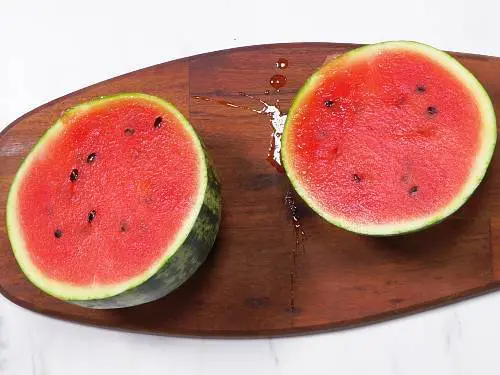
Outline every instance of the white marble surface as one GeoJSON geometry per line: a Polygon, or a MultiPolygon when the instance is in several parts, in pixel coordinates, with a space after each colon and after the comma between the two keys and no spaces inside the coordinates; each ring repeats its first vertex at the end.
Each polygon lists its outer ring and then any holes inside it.
{"type": "MultiPolygon", "coordinates": [[[[440,48],[500,56],[500,21],[500,4],[497,0],[403,1],[347,1],[337,4],[333,1],[265,1],[132,1],[16,1],[0,0],[0,129],[30,109],[79,88],[139,68],[188,55],[231,47],[273,42],[316,41],[371,42],[387,39],[414,39],[432,44],[440,48]]],[[[282,339],[240,340],[187,339],[131,334],[81,326],[54,320],[25,311],[0,297],[0,375],[135,374],[316,374],[499,374],[500,366],[496,344],[500,333],[500,294],[493,293],[463,303],[384,323],[341,332],[282,339]]]]}

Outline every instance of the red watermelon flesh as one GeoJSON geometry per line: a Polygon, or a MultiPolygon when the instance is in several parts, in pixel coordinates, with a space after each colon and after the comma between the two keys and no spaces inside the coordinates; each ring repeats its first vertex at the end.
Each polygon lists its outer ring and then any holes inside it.
{"type": "Polygon", "coordinates": [[[418,49],[400,45],[390,48],[387,44],[378,50],[354,52],[351,56],[341,57],[321,69],[304,87],[292,106],[285,128],[283,158],[287,173],[305,199],[326,217],[339,219],[344,225],[361,232],[377,232],[376,226],[390,225],[382,231],[398,232],[398,225],[416,220],[425,220],[450,205],[470,181],[477,178],[478,168],[488,164],[496,137],[496,129],[491,104],[477,97],[483,94],[467,85],[455,69],[418,49]],[[486,157],[480,158],[486,147],[486,157]]]}
{"type": "Polygon", "coordinates": [[[132,98],[120,100],[104,106],[96,106],[89,111],[65,114],[64,133],[45,143],[44,149],[30,165],[19,191],[19,215],[29,255],[34,265],[48,278],[77,285],[110,284],[125,281],[144,272],[156,261],[161,258],[195,205],[202,188],[199,180],[202,167],[198,148],[192,136],[173,114],[151,101],[132,98]],[[69,177],[74,169],[78,170],[78,178],[74,181],[69,177]],[[95,217],[89,223],[89,214],[95,210],[95,217]],[[60,238],[54,234],[60,230],[60,238]]]}

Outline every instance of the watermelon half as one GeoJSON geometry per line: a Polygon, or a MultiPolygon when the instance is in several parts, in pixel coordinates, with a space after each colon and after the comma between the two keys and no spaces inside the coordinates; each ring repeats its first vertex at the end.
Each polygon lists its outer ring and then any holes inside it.
{"type": "Polygon", "coordinates": [[[171,104],[157,97],[138,93],[128,93],[94,99],[65,111],[33,148],[16,174],[9,193],[7,205],[7,229],[13,252],[22,270],[32,283],[50,295],[82,306],[96,308],[111,308],[133,306],[160,298],[178,287],[192,275],[205,260],[212,247],[218,232],[221,210],[219,182],[202,143],[187,119],[171,104]]]}
{"type": "Polygon", "coordinates": [[[494,109],[487,93],[475,77],[460,63],[445,52],[416,42],[394,41],[360,47],[338,57],[323,66],[310,77],[294,99],[286,122],[282,139],[282,160],[284,168],[295,189],[310,207],[330,223],[354,232],[371,235],[392,235],[419,230],[443,220],[466,202],[485,175],[494,150],[497,134],[494,109]]]}

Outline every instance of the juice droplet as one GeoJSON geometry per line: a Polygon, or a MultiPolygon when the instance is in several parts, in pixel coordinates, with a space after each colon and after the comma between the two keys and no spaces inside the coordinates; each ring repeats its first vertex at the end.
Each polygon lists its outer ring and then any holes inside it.
{"type": "Polygon", "coordinates": [[[270,93],[270,90],[265,90],[264,94],[267,95],[271,94],[270,93]]]}
{"type": "Polygon", "coordinates": [[[286,77],[286,76],[280,74],[276,74],[271,77],[269,82],[272,87],[277,90],[278,90],[286,85],[287,78],[286,77]]]}
{"type": "Polygon", "coordinates": [[[265,107],[262,112],[263,112],[265,108],[269,107],[269,105],[264,101],[259,98],[256,97],[251,95],[244,92],[239,92],[239,95],[245,97],[249,98],[253,100],[257,100],[258,101],[265,106],[265,107]]]}
{"type": "Polygon", "coordinates": [[[286,69],[288,66],[288,60],[283,58],[279,58],[277,62],[276,63],[276,67],[279,69],[286,69]]]}
{"type": "MultiPolygon", "coordinates": [[[[264,112],[264,109],[259,110],[243,105],[234,104],[234,103],[228,101],[216,99],[214,99],[207,97],[199,96],[196,95],[191,97],[196,100],[200,100],[210,102],[212,102],[226,106],[234,108],[239,108],[252,111],[252,112],[259,113],[259,114],[264,112]]],[[[252,97],[246,94],[242,96],[245,96],[252,97]]],[[[240,95],[242,94],[241,92],[240,95]]]]}
{"type": "Polygon", "coordinates": [[[287,116],[286,114],[282,114],[277,106],[267,106],[265,109],[265,113],[271,117],[272,135],[270,146],[268,153],[267,161],[280,173],[284,173],[284,170],[281,164],[281,139],[285,124],[287,116]]]}
{"type": "Polygon", "coordinates": [[[270,165],[274,167],[278,172],[283,173],[285,172],[284,169],[281,164],[281,161],[276,160],[277,147],[278,145],[280,150],[280,145],[276,142],[276,138],[275,133],[273,133],[273,137],[271,139],[271,144],[268,153],[267,159],[266,159],[270,165]]]}
{"type": "Polygon", "coordinates": [[[273,106],[258,98],[240,91],[238,95],[257,101],[263,105],[263,108],[259,110],[251,107],[236,104],[223,100],[213,99],[208,97],[198,96],[192,96],[193,99],[207,101],[216,103],[234,108],[240,108],[248,110],[258,114],[264,114],[270,117],[270,121],[272,130],[272,135],[270,147],[268,153],[267,160],[279,173],[284,173],[284,169],[281,165],[281,138],[286,120],[287,116],[286,114],[282,114],[277,106],[273,106]]]}
{"type": "Polygon", "coordinates": [[[295,300],[295,287],[297,274],[296,271],[296,261],[297,255],[304,254],[305,250],[304,242],[305,240],[305,233],[301,224],[299,215],[298,215],[294,192],[291,187],[285,194],[285,205],[288,207],[295,235],[295,246],[291,249],[290,256],[290,294],[289,309],[292,313],[296,311],[295,300]]]}
{"type": "Polygon", "coordinates": [[[304,247],[305,233],[298,214],[298,211],[295,199],[295,195],[294,191],[290,188],[285,195],[285,202],[289,209],[290,214],[294,228],[295,234],[295,240],[296,250],[304,251],[304,247]]]}

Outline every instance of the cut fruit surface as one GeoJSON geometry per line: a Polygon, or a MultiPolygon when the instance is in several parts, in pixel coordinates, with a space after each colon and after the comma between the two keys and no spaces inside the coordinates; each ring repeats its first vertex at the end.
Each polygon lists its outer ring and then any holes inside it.
{"type": "Polygon", "coordinates": [[[72,108],[64,112],[33,149],[20,167],[10,190],[7,207],[7,222],[9,237],[17,260],[27,277],[42,290],[59,298],[90,307],[122,307],[147,302],[167,294],[185,281],[202,263],[211,249],[218,230],[220,218],[220,200],[219,183],[201,141],[189,123],[173,105],[159,98],[143,94],[132,93],[99,98],[72,108]]]}
{"type": "Polygon", "coordinates": [[[496,141],[496,127],[494,110],[486,91],[472,74],[456,60],[446,53],[425,45],[413,42],[386,42],[358,48],[340,56],[326,64],[310,77],[295,98],[287,118],[282,141],[282,159],[285,170],[295,188],[308,205],[331,223],[358,233],[378,235],[389,235],[418,230],[444,219],[459,208],[473,192],[483,177],[490,162],[496,141]]]}

